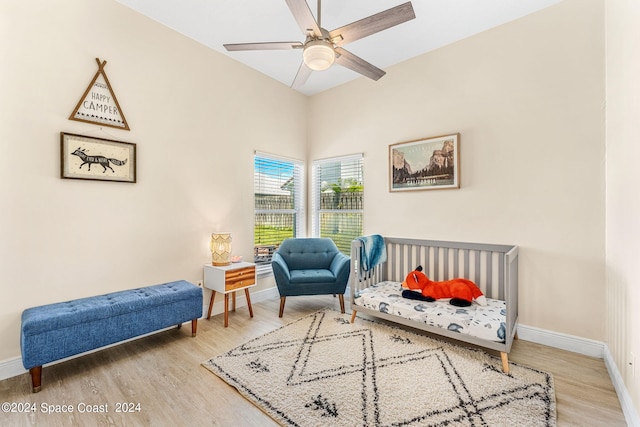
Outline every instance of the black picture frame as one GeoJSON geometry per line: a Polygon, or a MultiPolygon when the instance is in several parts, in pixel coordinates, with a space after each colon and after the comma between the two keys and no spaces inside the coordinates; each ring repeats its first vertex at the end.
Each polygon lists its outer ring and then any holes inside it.
{"type": "Polygon", "coordinates": [[[61,148],[61,178],[136,183],[136,144],[132,143],[61,132],[60,136],[61,148]]]}

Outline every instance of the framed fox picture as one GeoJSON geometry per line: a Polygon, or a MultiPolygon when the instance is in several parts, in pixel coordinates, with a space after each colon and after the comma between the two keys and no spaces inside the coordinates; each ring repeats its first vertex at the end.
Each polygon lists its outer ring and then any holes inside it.
{"type": "Polygon", "coordinates": [[[70,179],[80,179],[136,183],[136,144],[125,142],[84,136],[61,132],[61,178],[70,179]]]}

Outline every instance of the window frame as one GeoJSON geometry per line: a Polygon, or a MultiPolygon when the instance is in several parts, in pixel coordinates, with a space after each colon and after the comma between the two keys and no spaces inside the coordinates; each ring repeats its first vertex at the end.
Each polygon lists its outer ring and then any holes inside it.
{"type": "MultiPolygon", "coordinates": [[[[253,261],[255,264],[259,245],[256,245],[256,229],[259,224],[256,220],[258,214],[290,214],[294,215],[294,224],[293,237],[303,237],[306,233],[306,212],[305,208],[306,200],[305,171],[305,161],[274,154],[256,151],[254,153],[254,189],[253,193],[254,219],[254,229],[253,233],[254,245],[254,256],[253,261]],[[259,184],[263,182],[260,175],[261,171],[256,167],[258,159],[263,159],[277,163],[287,164],[287,167],[293,167],[292,184],[293,188],[294,204],[293,209],[256,209],[256,198],[260,193],[258,192],[259,184]]],[[[260,276],[272,274],[271,262],[265,263],[256,263],[256,274],[260,276]]]]}
{"type": "MultiPolygon", "coordinates": [[[[321,237],[321,215],[326,214],[356,214],[360,215],[360,226],[359,235],[362,235],[364,214],[364,157],[362,153],[315,160],[312,163],[311,200],[311,229],[313,237],[321,237]],[[344,163],[358,162],[359,170],[355,173],[357,182],[362,186],[362,201],[359,209],[323,209],[321,206],[321,200],[322,184],[319,169],[324,165],[334,163],[340,163],[340,168],[344,167],[344,163]]],[[[342,252],[346,251],[346,255],[350,256],[350,247],[342,252]]],[[[343,179],[341,171],[340,179],[343,179]]],[[[345,177],[348,179],[352,177],[345,177]]]]}

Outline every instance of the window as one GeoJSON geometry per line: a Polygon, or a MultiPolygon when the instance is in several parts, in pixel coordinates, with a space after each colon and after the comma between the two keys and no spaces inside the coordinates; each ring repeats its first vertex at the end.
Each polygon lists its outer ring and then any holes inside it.
{"type": "Polygon", "coordinates": [[[304,236],[304,207],[303,162],[262,153],[255,153],[254,161],[254,261],[257,265],[257,272],[262,273],[271,271],[271,258],[274,252],[285,238],[304,236]]]}
{"type": "Polygon", "coordinates": [[[312,204],[312,235],[318,237],[328,237],[333,239],[341,252],[350,255],[351,241],[362,235],[363,219],[363,163],[362,154],[357,155],[313,161],[312,204]]]}

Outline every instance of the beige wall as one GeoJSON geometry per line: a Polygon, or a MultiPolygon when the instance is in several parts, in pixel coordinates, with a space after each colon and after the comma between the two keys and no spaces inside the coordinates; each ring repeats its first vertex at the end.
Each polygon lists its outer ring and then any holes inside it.
{"type": "Polygon", "coordinates": [[[639,140],[640,130],[640,59],[637,42],[640,38],[640,4],[634,0],[614,0],[606,2],[606,66],[607,70],[606,147],[607,152],[606,173],[606,200],[607,218],[606,223],[607,305],[608,314],[607,318],[606,339],[609,348],[636,408],[640,408],[640,342],[639,336],[640,314],[638,307],[640,296],[638,284],[640,276],[640,195],[638,191],[640,148],[639,140]],[[631,365],[631,352],[636,355],[635,378],[631,365]]]}
{"type": "Polygon", "coordinates": [[[525,325],[602,341],[605,337],[604,200],[604,71],[603,8],[601,0],[568,0],[547,9],[390,68],[387,75],[376,83],[363,79],[311,97],[309,114],[310,158],[322,158],[342,154],[347,146],[350,152],[363,152],[365,161],[365,232],[404,237],[513,244],[520,245],[520,321],[525,325]],[[388,144],[442,134],[461,133],[461,189],[397,193],[388,192],[388,144]]]}
{"type": "MultiPolygon", "coordinates": [[[[219,228],[233,231],[235,252],[252,257],[252,154],[254,149],[309,159],[365,152],[366,196],[365,232],[399,236],[516,244],[521,246],[521,322],[527,325],[607,342],[638,406],[638,382],[625,367],[628,352],[640,353],[632,325],[640,323],[630,301],[639,301],[633,278],[637,276],[638,200],[625,189],[639,178],[635,168],[638,106],[627,93],[638,94],[638,60],[625,40],[637,40],[638,9],[632,0],[616,0],[607,8],[608,47],[620,46],[607,53],[607,261],[605,289],[605,241],[604,12],[602,0],[571,0],[393,67],[379,83],[361,79],[307,99],[282,85],[173,32],[110,0],[0,2],[0,123],[0,269],[0,360],[18,357],[20,313],[25,307],[183,278],[192,281],[201,279],[201,265],[208,261],[208,233],[219,228]],[[461,132],[462,189],[392,194],[388,192],[388,144],[451,132],[461,132]],[[60,180],[59,175],[59,131],[138,143],[138,184],[60,180]],[[96,70],[95,56],[108,61],[105,68],[131,128],[129,132],[66,120],[96,70]]],[[[269,279],[260,288],[273,285],[269,279]]]]}
{"type": "Polygon", "coordinates": [[[19,357],[20,314],[26,307],[180,279],[201,280],[203,264],[209,260],[208,237],[213,230],[232,230],[235,252],[251,259],[253,250],[253,149],[282,153],[304,160],[306,151],[306,97],[164,27],[111,0],[0,1],[0,187],[2,208],[0,215],[0,360],[19,357]],[[138,180],[137,184],[60,180],[60,131],[137,143],[138,153],[138,180]],[[96,57],[107,61],[106,72],[132,131],[128,131],[66,120],[97,70],[96,57]]]}

